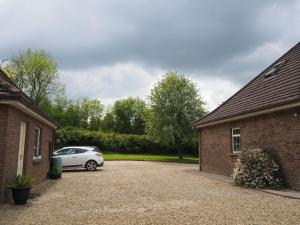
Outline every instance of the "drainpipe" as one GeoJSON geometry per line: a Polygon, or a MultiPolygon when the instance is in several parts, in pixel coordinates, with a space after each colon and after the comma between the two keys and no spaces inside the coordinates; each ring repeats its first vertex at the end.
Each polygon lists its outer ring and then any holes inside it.
{"type": "Polygon", "coordinates": [[[201,130],[199,129],[197,129],[198,141],[198,148],[199,162],[199,169],[201,172],[202,168],[202,163],[201,148],[201,130]]]}

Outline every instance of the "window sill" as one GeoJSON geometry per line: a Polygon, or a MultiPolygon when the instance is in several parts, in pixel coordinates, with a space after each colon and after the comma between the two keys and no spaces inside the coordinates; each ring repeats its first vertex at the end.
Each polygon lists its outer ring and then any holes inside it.
{"type": "Polygon", "coordinates": [[[42,162],[42,159],[40,158],[34,158],[33,160],[33,164],[38,164],[42,162]]]}
{"type": "Polygon", "coordinates": [[[241,153],[239,152],[232,152],[231,151],[230,156],[237,156],[241,153]]]}

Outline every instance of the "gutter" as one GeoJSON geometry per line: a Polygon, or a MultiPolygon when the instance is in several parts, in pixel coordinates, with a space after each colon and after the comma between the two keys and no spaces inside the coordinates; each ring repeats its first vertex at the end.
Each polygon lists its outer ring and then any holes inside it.
{"type": "Polygon", "coordinates": [[[34,118],[54,129],[56,129],[58,128],[57,125],[46,119],[42,116],[32,110],[24,104],[16,100],[0,100],[0,104],[7,104],[13,106],[18,109],[34,118]]]}
{"type": "Polygon", "coordinates": [[[223,119],[218,121],[210,122],[198,125],[195,124],[193,127],[197,129],[210,126],[219,124],[243,119],[251,117],[253,117],[279,111],[296,107],[298,107],[300,106],[300,102],[295,102],[297,103],[293,103],[285,105],[272,108],[264,110],[254,112],[245,114],[239,116],[231,117],[233,118],[223,119]]]}

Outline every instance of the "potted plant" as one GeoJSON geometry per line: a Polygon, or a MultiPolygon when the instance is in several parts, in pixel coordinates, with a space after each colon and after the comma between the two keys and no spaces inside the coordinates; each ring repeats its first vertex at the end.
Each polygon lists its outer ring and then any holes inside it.
{"type": "Polygon", "coordinates": [[[49,178],[53,179],[57,179],[61,178],[61,171],[59,166],[57,165],[53,165],[49,171],[48,174],[49,178]]]}
{"type": "Polygon", "coordinates": [[[10,191],[11,189],[13,199],[15,204],[18,205],[23,205],[27,203],[27,200],[29,196],[30,190],[35,179],[29,176],[21,175],[17,175],[16,177],[12,179],[11,184],[9,187],[10,191]]]}

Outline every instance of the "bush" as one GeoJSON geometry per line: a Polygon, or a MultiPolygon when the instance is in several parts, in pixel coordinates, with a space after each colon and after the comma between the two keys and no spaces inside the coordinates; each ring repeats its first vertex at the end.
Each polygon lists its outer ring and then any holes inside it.
{"type": "MultiPolygon", "coordinates": [[[[149,136],[145,135],[122,134],[112,133],[107,133],[96,131],[92,131],[84,129],[72,127],[66,127],[56,131],[56,148],[60,148],[66,146],[78,145],[89,146],[95,146],[99,147],[102,151],[106,151],[124,153],[140,153],[163,154],[177,154],[176,146],[169,145],[158,143],[152,140],[149,136]]],[[[191,143],[183,145],[184,153],[192,154],[197,151],[197,143],[191,143]]]]}
{"type": "Polygon", "coordinates": [[[261,149],[254,149],[250,150],[242,151],[239,156],[235,164],[234,169],[233,176],[232,174],[234,184],[247,187],[254,188],[262,188],[267,187],[278,188],[282,186],[282,180],[279,171],[279,165],[273,160],[271,156],[266,153],[261,149]]]}

